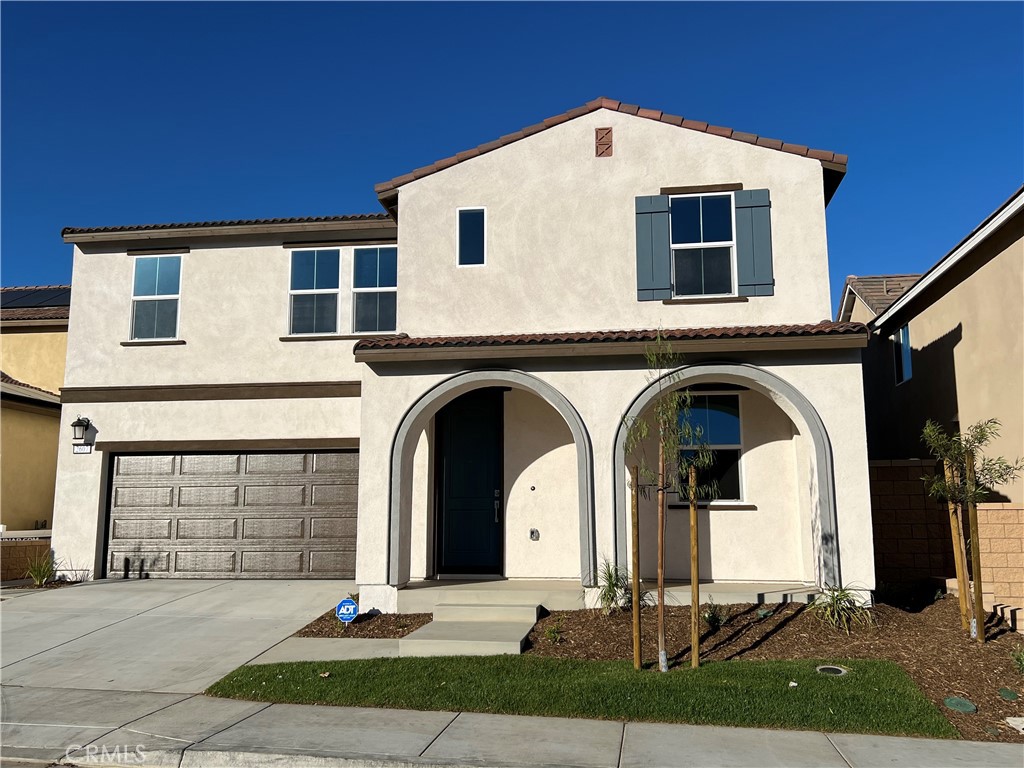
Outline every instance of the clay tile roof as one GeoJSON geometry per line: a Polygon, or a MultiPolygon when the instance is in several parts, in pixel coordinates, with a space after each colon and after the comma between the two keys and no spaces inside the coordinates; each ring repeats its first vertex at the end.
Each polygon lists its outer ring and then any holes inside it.
{"type": "Polygon", "coordinates": [[[30,390],[54,397],[59,397],[58,394],[20,381],[7,374],[6,372],[0,371],[0,383],[14,386],[28,390],[30,390]]]}
{"type": "MultiPolygon", "coordinates": [[[[66,227],[62,229],[62,236],[90,233],[200,228],[312,223],[325,223],[370,220],[390,220],[387,213],[371,213],[330,216],[270,218],[241,220],[225,220],[114,226],[98,227],[66,227]]],[[[406,181],[411,181],[413,176],[409,175],[406,181]]]]}
{"type": "Polygon", "coordinates": [[[892,275],[856,276],[847,276],[846,285],[857,294],[875,315],[881,314],[921,278],[921,274],[896,274],[892,275]]]}
{"type": "MultiPolygon", "coordinates": [[[[600,97],[563,113],[546,119],[540,123],[505,135],[496,140],[457,154],[454,158],[447,158],[420,169],[414,174],[406,174],[376,185],[375,190],[379,197],[390,196],[399,186],[506,145],[538,132],[600,109],[607,109],[688,129],[707,133],[818,160],[830,164],[829,170],[843,176],[848,156],[825,150],[810,149],[806,146],[786,143],[771,139],[763,139],[755,134],[735,131],[731,128],[711,125],[707,123],[685,119],[657,110],[622,103],[613,99],[600,97]]],[[[831,192],[839,184],[837,179],[832,184],[831,192]]]]}
{"type": "Polygon", "coordinates": [[[482,336],[414,337],[405,336],[365,339],[357,342],[354,348],[356,352],[373,350],[469,347],[511,347],[528,345],[617,343],[628,342],[649,343],[656,340],[659,333],[664,341],[680,341],[722,339],[745,339],[849,335],[866,334],[866,326],[860,323],[824,321],[816,324],[806,325],[742,326],[677,329],[620,330],[546,333],[482,336]]]}
{"type": "Polygon", "coordinates": [[[42,285],[40,286],[12,286],[0,288],[0,320],[7,321],[58,320],[67,320],[69,316],[70,295],[71,287],[67,285],[42,285]]]}

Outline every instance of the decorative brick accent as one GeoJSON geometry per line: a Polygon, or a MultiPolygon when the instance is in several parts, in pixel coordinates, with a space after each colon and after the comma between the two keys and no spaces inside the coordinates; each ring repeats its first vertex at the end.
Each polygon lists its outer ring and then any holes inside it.
{"type": "Polygon", "coordinates": [[[49,552],[50,540],[31,539],[27,540],[17,539],[0,541],[0,581],[13,581],[27,578],[27,571],[30,561],[49,552]]]}

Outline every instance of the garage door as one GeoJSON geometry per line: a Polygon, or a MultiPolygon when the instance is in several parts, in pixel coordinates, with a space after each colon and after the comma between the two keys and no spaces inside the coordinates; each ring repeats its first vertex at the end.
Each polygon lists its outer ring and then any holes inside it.
{"type": "Polygon", "coordinates": [[[148,455],[117,455],[113,458],[108,525],[108,576],[203,578],[354,578],[356,538],[358,451],[339,452],[221,453],[148,455]]]}

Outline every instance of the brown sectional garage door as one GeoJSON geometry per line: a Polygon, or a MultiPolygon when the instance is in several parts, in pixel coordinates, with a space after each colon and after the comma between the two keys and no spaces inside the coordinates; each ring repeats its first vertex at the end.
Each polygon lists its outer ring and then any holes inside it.
{"type": "Polygon", "coordinates": [[[220,453],[113,456],[109,503],[107,568],[109,577],[140,576],[194,578],[354,578],[356,542],[358,451],[341,452],[220,453]]]}

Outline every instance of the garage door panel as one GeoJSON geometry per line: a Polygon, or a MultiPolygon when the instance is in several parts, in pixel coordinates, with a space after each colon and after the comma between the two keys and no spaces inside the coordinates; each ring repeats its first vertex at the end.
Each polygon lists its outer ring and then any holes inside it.
{"type": "Polygon", "coordinates": [[[126,559],[130,576],[144,575],[197,578],[235,577],[240,578],[354,578],[356,540],[358,452],[331,453],[223,453],[146,456],[117,455],[113,458],[109,530],[108,576],[123,577],[126,559]]]}

